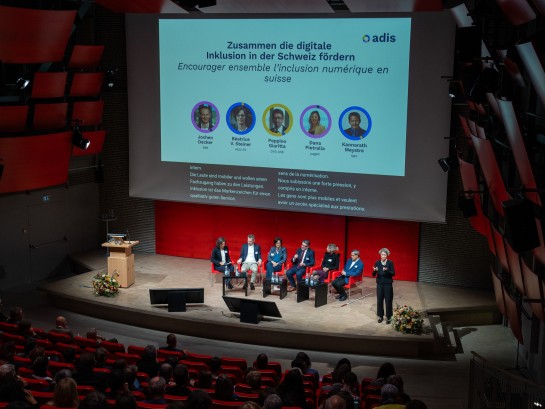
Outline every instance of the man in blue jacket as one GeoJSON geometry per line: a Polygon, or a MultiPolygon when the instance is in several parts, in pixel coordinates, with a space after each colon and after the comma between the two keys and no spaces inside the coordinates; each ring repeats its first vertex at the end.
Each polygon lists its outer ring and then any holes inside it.
{"type": "Polygon", "coordinates": [[[332,281],[332,285],[338,293],[337,299],[341,302],[347,300],[347,295],[344,287],[349,281],[349,276],[358,276],[362,274],[364,265],[359,256],[360,254],[359,250],[353,250],[351,253],[351,258],[347,261],[341,274],[341,275],[336,278],[332,281]]]}
{"type": "Polygon", "coordinates": [[[308,267],[314,266],[315,262],[315,258],[314,251],[310,247],[310,240],[303,240],[300,249],[298,249],[296,253],[292,259],[293,266],[287,270],[286,275],[289,281],[290,285],[287,291],[295,291],[296,287],[296,283],[294,277],[296,275],[297,282],[301,281],[308,267]]]}

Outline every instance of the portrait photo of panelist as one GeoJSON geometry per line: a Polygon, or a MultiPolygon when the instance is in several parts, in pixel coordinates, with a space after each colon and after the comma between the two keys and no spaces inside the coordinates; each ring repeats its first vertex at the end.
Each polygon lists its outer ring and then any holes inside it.
{"type": "Polygon", "coordinates": [[[279,108],[274,108],[271,114],[270,121],[271,122],[270,129],[271,132],[276,134],[285,135],[287,130],[287,127],[285,123],[285,115],[283,110],[279,108]]]}
{"type": "Polygon", "coordinates": [[[331,115],[325,108],[319,105],[310,105],[302,111],[300,118],[300,126],[303,132],[308,136],[312,138],[320,138],[324,136],[329,132],[331,125],[331,115]]]}
{"type": "Polygon", "coordinates": [[[367,136],[370,130],[371,122],[369,114],[361,108],[357,107],[350,107],[341,114],[339,125],[344,136],[351,140],[361,140],[367,136]]]}
{"type": "Polygon", "coordinates": [[[249,105],[242,103],[238,103],[231,106],[227,114],[227,120],[229,128],[236,134],[245,134],[251,131],[255,124],[255,114],[253,110],[249,105]]]}
{"type": "Polygon", "coordinates": [[[217,126],[219,119],[217,108],[209,103],[199,103],[193,110],[192,118],[193,124],[198,131],[205,132],[212,132],[217,126]]]}

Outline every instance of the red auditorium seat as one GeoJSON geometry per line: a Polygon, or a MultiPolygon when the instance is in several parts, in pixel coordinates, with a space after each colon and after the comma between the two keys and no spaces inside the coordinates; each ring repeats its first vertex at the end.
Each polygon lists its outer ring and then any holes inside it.
{"type": "Polygon", "coordinates": [[[221,365],[224,366],[234,366],[239,367],[244,372],[247,368],[247,362],[245,359],[241,358],[232,358],[222,357],[221,360],[221,365]]]}
{"type": "Polygon", "coordinates": [[[113,354],[117,352],[125,353],[125,347],[123,344],[119,343],[112,342],[106,341],[102,341],[99,345],[99,347],[103,347],[104,348],[109,352],[113,354]]]}
{"type": "Polygon", "coordinates": [[[71,340],[69,335],[62,333],[52,332],[48,332],[47,335],[49,340],[54,344],[58,342],[69,344],[71,343],[71,340]]]}
{"type": "Polygon", "coordinates": [[[240,407],[241,403],[240,401],[227,401],[212,399],[211,409],[223,409],[236,408],[240,407]]]}
{"type": "Polygon", "coordinates": [[[206,364],[207,366],[212,358],[212,356],[210,355],[197,354],[189,352],[186,355],[186,356],[185,360],[189,361],[198,362],[202,362],[206,364]]]}

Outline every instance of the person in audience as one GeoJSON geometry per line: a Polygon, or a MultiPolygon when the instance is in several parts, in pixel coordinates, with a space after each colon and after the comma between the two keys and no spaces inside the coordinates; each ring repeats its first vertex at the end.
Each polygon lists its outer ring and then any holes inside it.
{"type": "Polygon", "coordinates": [[[330,397],[323,403],[323,409],[348,409],[346,404],[346,400],[341,397],[342,396],[336,395],[334,395],[330,397]]]}
{"type": "Polygon", "coordinates": [[[56,317],[55,324],[55,328],[50,330],[49,332],[65,334],[69,336],[70,337],[70,341],[73,341],[74,335],[72,331],[68,328],[67,321],[65,317],[59,315],[59,316],[56,317]]]}
{"type": "Polygon", "coordinates": [[[279,395],[278,394],[277,389],[270,386],[265,386],[260,392],[258,398],[258,402],[260,406],[264,406],[264,403],[267,397],[273,394],[279,395]]]}
{"type": "Polygon", "coordinates": [[[124,371],[117,369],[110,371],[108,384],[109,388],[106,392],[106,397],[109,399],[116,399],[119,394],[129,391],[128,386],[125,381],[124,371]]]}
{"type": "Polygon", "coordinates": [[[167,387],[171,385],[174,385],[173,381],[172,383],[173,367],[168,363],[163,363],[159,365],[158,376],[162,377],[165,381],[167,385],[167,387]]]}
{"type": "Polygon", "coordinates": [[[350,259],[348,259],[340,275],[332,281],[332,285],[338,293],[337,299],[341,302],[345,301],[347,298],[346,291],[344,287],[349,281],[349,277],[354,276],[354,277],[362,275],[364,266],[359,256],[360,254],[359,250],[354,249],[351,253],[350,259]]]}
{"type": "Polygon", "coordinates": [[[397,403],[398,393],[398,389],[394,385],[390,384],[385,384],[381,389],[381,405],[376,408],[379,409],[405,409],[405,405],[397,403]]]}
{"type": "Polygon", "coordinates": [[[15,344],[12,340],[7,342],[3,342],[0,346],[0,365],[7,364],[14,364],[14,358],[16,353],[16,349],[15,344]]]}
{"type": "Polygon", "coordinates": [[[5,409],[33,409],[33,407],[26,402],[20,401],[9,402],[5,407],[5,409]]]}
{"type": "Polygon", "coordinates": [[[258,394],[261,390],[262,381],[261,374],[258,370],[252,370],[247,373],[246,378],[246,384],[250,386],[252,390],[251,393],[258,394]]]}
{"type": "Polygon", "coordinates": [[[213,380],[212,375],[210,371],[203,370],[199,370],[198,376],[196,380],[192,381],[192,385],[193,387],[197,387],[200,389],[212,389],[213,387],[213,380]]]}
{"type": "Polygon", "coordinates": [[[304,388],[302,372],[299,368],[293,368],[287,372],[278,387],[278,394],[281,398],[284,406],[297,406],[301,408],[306,408],[306,398],[304,388]]]}
{"type": "Polygon", "coordinates": [[[183,401],[173,400],[174,401],[169,401],[166,406],[165,409],[185,409],[185,404],[183,401]]]}
{"type": "Polygon", "coordinates": [[[144,351],[141,356],[141,359],[137,361],[136,365],[138,369],[138,372],[143,372],[147,374],[151,378],[157,376],[158,371],[159,367],[159,363],[157,362],[157,358],[156,347],[153,345],[147,345],[144,349],[144,351]]]}
{"type": "Polygon", "coordinates": [[[372,276],[376,278],[377,309],[378,323],[382,322],[385,314],[384,309],[384,304],[386,307],[386,324],[390,324],[393,313],[393,288],[392,284],[395,273],[394,265],[392,261],[388,259],[390,252],[387,248],[382,248],[379,250],[380,260],[376,261],[373,268],[372,276]]]}
{"type": "Polygon", "coordinates": [[[159,350],[171,351],[176,352],[181,352],[182,354],[182,360],[185,356],[185,351],[177,347],[177,343],[178,343],[176,335],[172,333],[171,333],[167,335],[166,342],[167,345],[159,348],[159,350]]]}
{"type": "Polygon", "coordinates": [[[212,375],[213,380],[216,380],[219,376],[219,372],[221,365],[221,359],[218,357],[212,357],[210,361],[209,368],[212,375]]]}
{"type": "Polygon", "coordinates": [[[32,346],[32,348],[28,347],[29,348],[27,352],[29,352],[35,345],[35,340],[36,336],[37,336],[32,327],[32,325],[30,321],[26,320],[22,319],[24,320],[19,321],[17,325],[17,334],[24,337],[27,344],[33,341],[29,338],[34,338],[34,345],[30,345],[32,346]]]}
{"type": "Polygon", "coordinates": [[[69,363],[73,364],[75,363],[76,355],[76,350],[73,348],[67,348],[62,351],[62,353],[63,359],[65,363],[69,363]]]}
{"type": "Polygon", "coordinates": [[[303,370],[303,374],[306,375],[312,375],[314,380],[315,387],[317,387],[319,383],[319,373],[316,369],[312,368],[312,364],[309,355],[304,352],[299,352],[296,356],[296,360],[299,360],[303,361],[305,365],[305,369],[303,370]]]}
{"type": "Polygon", "coordinates": [[[268,356],[264,353],[260,353],[257,357],[254,364],[254,367],[259,370],[264,370],[268,369],[268,356]]]}
{"type": "Polygon", "coordinates": [[[37,402],[34,398],[31,392],[25,389],[26,385],[23,379],[15,373],[15,366],[10,364],[4,364],[0,366],[0,402],[6,402],[23,401],[33,406],[37,404],[37,402]]]}
{"type": "Polygon", "coordinates": [[[319,283],[323,283],[325,279],[329,276],[329,272],[332,270],[339,270],[340,256],[337,252],[339,248],[333,243],[327,244],[326,250],[323,257],[321,265],[321,269],[318,269],[312,272],[313,280],[319,283]]]}
{"type": "Polygon", "coordinates": [[[57,383],[54,389],[53,398],[53,406],[60,408],[77,408],[79,405],[79,399],[77,389],[77,385],[73,378],[64,378],[57,383]]]}
{"type": "Polygon", "coordinates": [[[136,365],[127,365],[124,371],[125,382],[127,383],[130,391],[140,391],[141,389],[140,383],[137,377],[137,372],[138,370],[136,365]]]}
{"type": "Polygon", "coordinates": [[[28,357],[32,363],[35,359],[41,356],[45,356],[45,349],[41,347],[37,346],[36,346],[28,353],[28,357]]]}
{"type": "Polygon", "coordinates": [[[266,274],[265,279],[270,281],[273,274],[282,270],[283,266],[287,259],[287,252],[286,248],[282,246],[282,237],[274,237],[273,245],[269,251],[267,257],[266,270],[266,274]]]}
{"type": "Polygon", "coordinates": [[[282,400],[278,394],[272,393],[274,394],[269,395],[264,401],[263,405],[263,409],[281,409],[282,407],[282,400]]]}
{"type": "Polygon", "coordinates": [[[108,374],[101,372],[94,372],[95,362],[95,358],[93,353],[85,350],[76,361],[75,364],[76,371],[74,374],[74,379],[78,385],[85,385],[92,386],[99,391],[104,392],[108,385],[108,374]]]}
{"type": "Polygon", "coordinates": [[[240,407],[238,408],[243,409],[263,409],[255,402],[251,401],[247,401],[243,403],[242,403],[240,407]]]}
{"type": "Polygon", "coordinates": [[[407,402],[405,406],[406,409],[427,409],[427,407],[425,403],[423,401],[415,399],[412,399],[407,402]]]}
{"type": "Polygon", "coordinates": [[[220,374],[216,380],[215,388],[214,397],[217,400],[230,401],[234,401],[238,400],[238,396],[234,393],[234,386],[232,382],[229,377],[225,374],[220,374]]]}
{"type": "Polygon", "coordinates": [[[404,383],[402,377],[398,375],[390,375],[387,379],[386,383],[391,384],[392,384],[398,388],[398,398],[400,402],[401,403],[405,404],[410,400],[410,396],[404,392],[404,383]]]}
{"type": "Polygon", "coordinates": [[[106,338],[98,334],[97,329],[95,328],[91,328],[87,331],[86,335],[86,338],[95,340],[96,342],[97,340],[97,347],[101,341],[106,341],[106,338]]]}
{"type": "Polygon", "coordinates": [[[80,409],[109,409],[109,407],[105,394],[101,392],[97,391],[93,391],[87,394],[83,400],[80,404],[80,409]]]}
{"type": "Polygon", "coordinates": [[[111,365],[107,363],[107,359],[109,354],[106,348],[100,347],[94,351],[95,361],[95,367],[100,368],[104,368],[111,369],[111,365]]]}
{"type": "Polygon", "coordinates": [[[9,317],[6,322],[10,324],[17,324],[24,319],[24,315],[22,307],[17,306],[12,308],[11,308],[9,312],[9,317]]]}
{"type": "MultiPolygon", "coordinates": [[[[255,290],[255,281],[257,274],[258,270],[262,263],[262,258],[260,245],[255,243],[255,236],[252,234],[248,234],[247,239],[247,243],[242,246],[239,258],[236,263],[241,265],[241,276],[246,278],[248,270],[252,271],[251,272],[250,285],[251,290],[255,290]]],[[[246,285],[242,288],[246,289],[246,285]]]]}
{"type": "Polygon", "coordinates": [[[164,396],[166,388],[166,382],[164,378],[158,376],[154,376],[149,382],[148,391],[149,398],[144,401],[144,402],[152,404],[166,404],[167,402],[164,396]]]}
{"type": "Polygon", "coordinates": [[[384,385],[389,377],[396,374],[394,366],[389,362],[384,362],[380,367],[377,373],[376,379],[370,384],[374,385],[378,385],[380,386],[384,385]]]}
{"type": "Polygon", "coordinates": [[[72,378],[73,376],[73,372],[68,369],[60,369],[54,376],[53,381],[50,386],[50,391],[54,391],[55,386],[63,379],[68,378],[72,378]]]}
{"type": "Polygon", "coordinates": [[[186,409],[210,409],[212,402],[212,400],[209,395],[205,392],[201,390],[193,390],[191,394],[190,394],[186,403],[186,409]]]}
{"type": "Polygon", "coordinates": [[[134,396],[129,392],[123,392],[117,396],[115,403],[115,409],[136,409],[136,400],[134,396]]]}
{"type": "Polygon", "coordinates": [[[342,389],[343,385],[343,379],[345,375],[351,371],[351,367],[350,363],[340,363],[340,360],[339,363],[332,373],[332,383],[322,387],[322,393],[326,394],[331,395],[335,394],[342,389]]]}
{"type": "Polygon", "coordinates": [[[173,368],[175,368],[177,364],[178,366],[179,360],[180,360],[178,356],[173,356],[169,355],[164,359],[164,363],[168,364],[173,368]]]}
{"type": "MultiPolygon", "coordinates": [[[[216,241],[216,247],[212,250],[211,259],[215,270],[225,274],[226,273],[232,275],[234,271],[234,266],[231,260],[229,250],[226,244],[226,241],[224,237],[219,237],[216,241]]],[[[228,279],[224,281],[228,289],[234,289],[230,279],[228,279]]]]}
{"type": "Polygon", "coordinates": [[[341,392],[345,392],[348,395],[349,399],[347,400],[348,404],[352,403],[352,407],[354,401],[359,398],[360,394],[359,393],[359,385],[357,375],[351,371],[346,373],[343,377],[342,383],[341,392]]]}
{"type": "Polygon", "coordinates": [[[0,322],[7,322],[8,318],[8,316],[4,314],[2,310],[4,306],[1,297],[0,300],[0,322]]]}
{"type": "Polygon", "coordinates": [[[48,371],[49,365],[49,361],[48,357],[44,355],[40,355],[35,358],[32,362],[32,367],[33,371],[32,378],[37,379],[44,380],[50,384],[54,381],[49,375],[48,371]]]}
{"type": "Polygon", "coordinates": [[[182,364],[178,364],[174,369],[173,376],[174,384],[167,387],[166,394],[170,395],[179,396],[189,396],[191,392],[189,388],[189,375],[188,368],[182,364]]]}
{"type": "Polygon", "coordinates": [[[297,282],[301,281],[303,276],[306,272],[307,267],[313,267],[315,262],[315,258],[314,251],[310,247],[310,240],[303,240],[301,246],[293,257],[292,260],[293,266],[286,271],[286,276],[289,281],[290,285],[287,291],[295,291],[296,287],[295,275],[297,282]]]}

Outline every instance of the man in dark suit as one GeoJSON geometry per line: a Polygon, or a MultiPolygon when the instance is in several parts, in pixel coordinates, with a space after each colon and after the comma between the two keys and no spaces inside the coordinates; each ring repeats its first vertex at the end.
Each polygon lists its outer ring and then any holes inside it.
{"type": "MultiPolygon", "coordinates": [[[[247,236],[247,243],[242,246],[239,259],[237,260],[237,264],[241,264],[241,274],[244,278],[246,276],[249,269],[252,271],[251,280],[250,286],[252,290],[255,290],[255,279],[258,271],[258,267],[261,266],[262,262],[261,250],[259,245],[255,243],[255,237],[252,233],[247,236]]],[[[246,286],[243,288],[246,289],[246,286]]]]}
{"type": "Polygon", "coordinates": [[[361,117],[359,113],[355,111],[349,113],[349,120],[350,128],[345,129],[344,132],[349,136],[358,137],[362,138],[367,130],[361,128],[360,125],[361,121],[361,117]]]}
{"type": "Polygon", "coordinates": [[[309,240],[303,240],[300,249],[298,249],[296,253],[292,259],[293,266],[287,270],[286,275],[290,283],[290,288],[289,286],[288,291],[295,291],[296,283],[293,276],[296,276],[298,282],[302,280],[303,276],[306,272],[307,267],[312,267],[315,263],[315,256],[314,251],[309,248],[310,244],[309,240]]]}
{"type": "Polygon", "coordinates": [[[284,124],[284,113],[281,109],[277,108],[275,108],[272,112],[272,121],[273,125],[270,130],[274,133],[277,133],[285,136],[286,128],[284,124]]]}
{"type": "Polygon", "coordinates": [[[57,316],[55,321],[56,327],[49,332],[52,332],[59,333],[68,335],[72,341],[74,337],[73,333],[68,327],[66,318],[62,316],[57,316]]]}
{"type": "Polygon", "coordinates": [[[347,298],[346,292],[344,288],[344,285],[348,284],[350,276],[358,276],[362,274],[364,265],[359,256],[360,253],[359,250],[353,250],[351,253],[351,257],[346,263],[342,272],[340,276],[333,280],[332,285],[338,293],[337,299],[340,301],[345,301],[347,298]]]}

